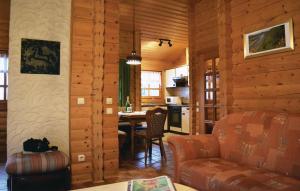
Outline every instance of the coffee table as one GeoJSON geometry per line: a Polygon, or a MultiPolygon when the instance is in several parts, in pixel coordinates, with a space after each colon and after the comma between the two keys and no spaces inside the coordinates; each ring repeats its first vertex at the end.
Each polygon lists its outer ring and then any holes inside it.
{"type": "MultiPolygon", "coordinates": [[[[86,188],[74,190],[75,191],[127,191],[128,183],[126,180],[125,182],[121,182],[117,183],[104,185],[100,186],[97,186],[86,188]]],[[[176,190],[179,191],[198,191],[194,189],[184,185],[175,183],[176,190]]]]}

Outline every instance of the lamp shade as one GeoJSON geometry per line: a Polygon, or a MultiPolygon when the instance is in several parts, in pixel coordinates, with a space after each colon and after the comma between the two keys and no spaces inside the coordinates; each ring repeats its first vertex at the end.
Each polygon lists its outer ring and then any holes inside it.
{"type": "Polygon", "coordinates": [[[141,56],[138,55],[134,49],[128,57],[127,55],[127,61],[126,63],[130,65],[139,65],[141,64],[141,60],[142,60],[141,56]]]}

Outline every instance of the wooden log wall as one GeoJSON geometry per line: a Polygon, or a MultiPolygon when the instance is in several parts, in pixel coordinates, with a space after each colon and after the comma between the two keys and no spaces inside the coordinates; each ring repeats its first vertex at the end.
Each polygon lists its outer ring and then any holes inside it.
{"type": "Polygon", "coordinates": [[[173,63],[169,61],[160,60],[156,60],[148,58],[144,58],[142,63],[142,67],[141,69],[145,71],[145,70],[148,71],[163,71],[169,69],[175,68],[175,67],[174,63],[173,63]]]}
{"type": "Polygon", "coordinates": [[[201,106],[203,97],[201,85],[202,81],[198,77],[203,75],[203,69],[201,66],[205,60],[211,57],[220,57],[220,92],[221,116],[238,111],[261,110],[265,110],[281,112],[300,113],[300,52],[299,48],[300,36],[300,1],[296,0],[268,0],[258,1],[238,0],[196,1],[198,0],[191,1],[189,20],[190,42],[190,59],[191,91],[190,95],[192,112],[190,120],[193,128],[193,133],[201,132],[203,121],[202,110],[201,106]],[[244,59],[243,46],[243,34],[265,28],[288,21],[289,19],[293,19],[295,50],[287,52],[271,54],[248,59],[244,59]],[[196,106],[198,101],[201,107],[196,106]],[[200,112],[196,112],[197,107],[200,112]]]}
{"type": "Polygon", "coordinates": [[[118,83],[119,47],[119,14],[118,12],[119,0],[73,0],[72,11],[72,47],[70,97],[70,153],[71,159],[72,181],[72,185],[80,185],[90,183],[98,183],[105,179],[110,178],[116,175],[118,168],[118,137],[117,133],[118,119],[117,111],[118,83]],[[78,162],[77,158],[79,154],[86,154],[86,162],[78,162]],[[84,97],[86,102],[82,105],[77,105],[77,98],[84,97]],[[113,98],[113,104],[106,104],[106,98],[113,98]],[[106,108],[112,108],[113,114],[106,114],[106,108]]]}
{"type": "Polygon", "coordinates": [[[7,150],[7,102],[5,101],[1,101],[0,104],[0,163],[4,163],[6,162],[7,150]]]}
{"type": "Polygon", "coordinates": [[[300,41],[300,0],[271,0],[257,1],[235,0],[229,2],[231,19],[232,59],[232,66],[233,102],[232,106],[233,111],[256,110],[284,111],[291,113],[300,113],[300,51],[299,47],[300,41]],[[281,23],[285,22],[289,19],[293,19],[294,27],[294,32],[295,50],[287,52],[274,54],[247,59],[243,59],[243,43],[242,34],[254,31],[281,23]]]}
{"type": "Polygon", "coordinates": [[[220,68],[220,105],[220,117],[224,116],[232,111],[232,105],[233,101],[232,94],[232,51],[231,46],[232,48],[231,29],[231,9],[230,4],[231,0],[218,0],[217,3],[218,25],[218,34],[219,46],[220,68]]]}
{"type": "Polygon", "coordinates": [[[192,129],[192,134],[200,133],[204,133],[203,119],[204,121],[204,80],[203,82],[204,68],[205,60],[210,58],[217,57],[219,53],[218,44],[218,31],[217,8],[217,0],[204,0],[200,1],[196,0],[191,0],[193,1],[189,1],[189,44],[190,84],[190,105],[191,111],[190,118],[190,122],[192,129]]]}
{"type": "Polygon", "coordinates": [[[10,0],[1,0],[0,3],[0,51],[3,51],[8,52],[9,40],[9,27],[10,9],[10,0]]]}

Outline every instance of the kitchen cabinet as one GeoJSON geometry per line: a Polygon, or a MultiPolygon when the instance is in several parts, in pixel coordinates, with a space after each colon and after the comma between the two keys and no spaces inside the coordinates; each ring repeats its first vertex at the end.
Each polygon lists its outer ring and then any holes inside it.
{"type": "Polygon", "coordinates": [[[188,70],[188,66],[181,66],[183,67],[179,67],[175,69],[175,76],[177,77],[181,77],[188,76],[189,72],[188,70]]]}
{"type": "Polygon", "coordinates": [[[166,78],[166,87],[174,87],[176,86],[174,80],[173,82],[173,78],[178,77],[184,77],[189,76],[189,66],[181,66],[183,67],[179,67],[174,69],[166,70],[165,75],[166,75],[165,80],[166,78]]]}
{"type": "Polygon", "coordinates": [[[175,87],[175,82],[173,80],[174,77],[176,77],[176,74],[175,69],[169,69],[171,70],[166,70],[165,75],[166,75],[165,80],[166,78],[166,87],[175,87]]]}

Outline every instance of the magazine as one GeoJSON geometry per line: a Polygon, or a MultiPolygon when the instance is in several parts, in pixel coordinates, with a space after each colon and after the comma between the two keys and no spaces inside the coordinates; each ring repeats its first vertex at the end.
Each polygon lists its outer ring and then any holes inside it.
{"type": "Polygon", "coordinates": [[[148,179],[137,179],[129,181],[128,187],[128,191],[176,191],[175,187],[172,182],[170,178],[166,176],[159,176],[159,177],[148,179]]]}

